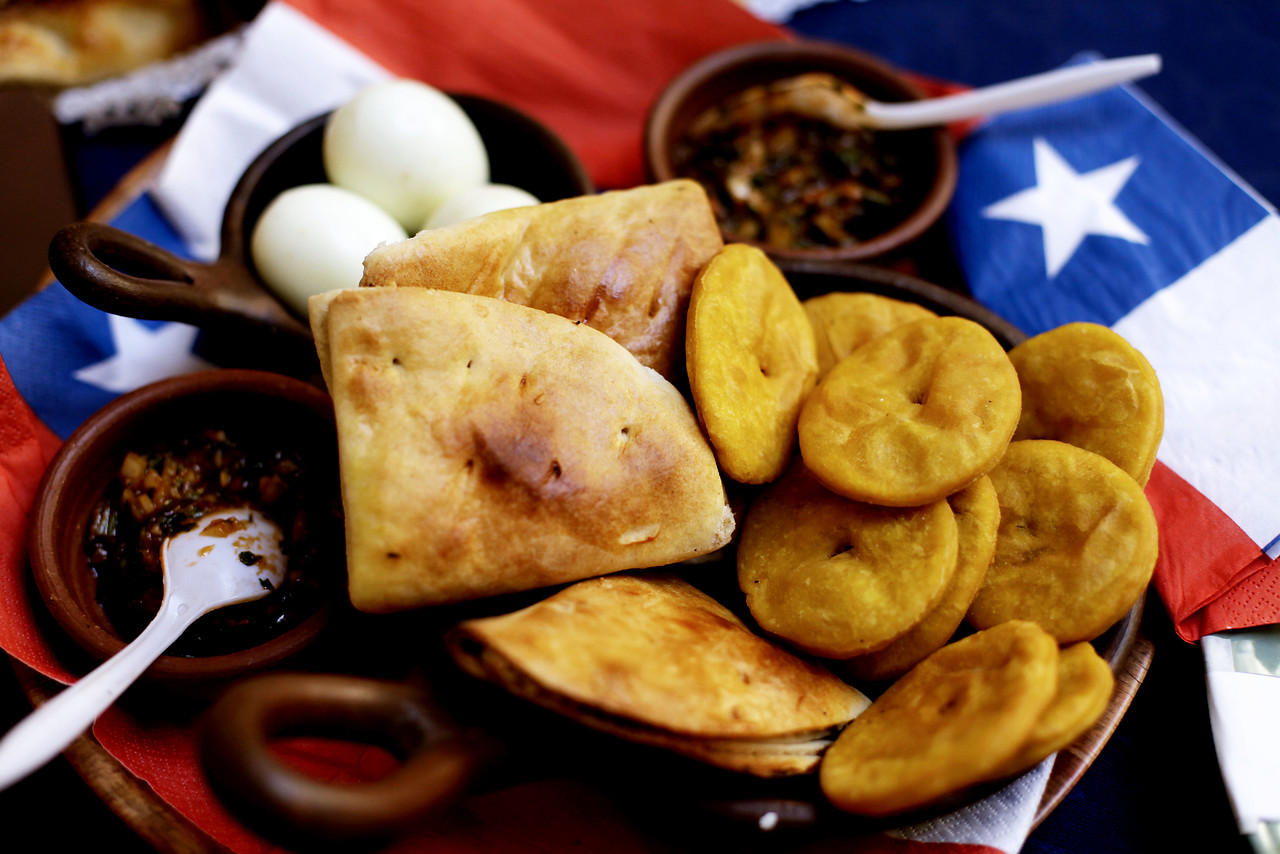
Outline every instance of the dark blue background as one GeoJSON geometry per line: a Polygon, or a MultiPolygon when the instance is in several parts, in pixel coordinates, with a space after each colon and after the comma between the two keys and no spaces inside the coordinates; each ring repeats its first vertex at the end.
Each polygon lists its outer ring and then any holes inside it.
{"type": "Polygon", "coordinates": [[[800,11],[787,25],[801,35],[843,42],[876,54],[904,68],[969,85],[983,85],[1055,68],[1083,51],[1095,51],[1110,57],[1158,52],[1164,59],[1162,72],[1138,84],[1173,117],[1273,204],[1280,202],[1280,157],[1275,156],[1280,135],[1280,3],[1268,0],[1076,0],[1067,3],[1038,0],[841,0],[800,11]]]}

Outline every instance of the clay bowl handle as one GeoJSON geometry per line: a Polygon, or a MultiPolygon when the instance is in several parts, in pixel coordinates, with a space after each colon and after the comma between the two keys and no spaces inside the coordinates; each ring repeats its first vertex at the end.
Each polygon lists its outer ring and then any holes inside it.
{"type": "Polygon", "coordinates": [[[266,345],[300,353],[313,352],[314,346],[308,324],[294,316],[259,284],[242,260],[226,256],[211,264],[190,261],[142,238],[104,223],[84,221],[65,226],[54,236],[49,249],[50,269],[67,290],[89,305],[109,313],[142,319],[184,322],[238,339],[243,344],[266,345]]]}
{"type": "Polygon", "coordinates": [[[402,683],[331,674],[278,673],[249,678],[227,690],[203,718],[200,748],[204,768],[219,797],[245,824],[273,841],[306,849],[394,837],[464,792],[481,769],[493,763],[499,751],[495,742],[473,730],[463,730],[450,722],[423,690],[402,683]],[[384,747],[403,762],[395,772],[372,783],[357,785],[329,784],[284,765],[268,746],[274,736],[309,734],[352,738],[384,747]]]}
{"type": "Polygon", "coordinates": [[[264,290],[243,267],[243,262],[206,264],[184,259],[146,240],[104,223],[78,222],[60,229],[50,246],[50,264],[59,281],[83,301],[102,310],[140,318],[209,324],[214,318],[223,323],[252,322],[268,328],[278,327],[287,334],[310,336],[310,330],[264,290]]]}

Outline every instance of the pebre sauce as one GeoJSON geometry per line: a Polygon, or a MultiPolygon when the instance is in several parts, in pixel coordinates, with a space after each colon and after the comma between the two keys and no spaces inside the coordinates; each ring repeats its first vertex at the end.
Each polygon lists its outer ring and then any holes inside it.
{"type": "Polygon", "coordinates": [[[778,249],[842,248],[858,245],[885,233],[903,220],[911,210],[912,192],[904,175],[900,135],[880,134],[851,122],[840,124],[828,119],[859,108],[850,87],[825,74],[811,74],[774,84],[746,90],[700,115],[671,153],[676,174],[702,183],[726,238],[778,249]],[[821,109],[814,108],[814,95],[821,96],[821,109]]]}
{"type": "Polygon", "coordinates": [[[163,594],[161,547],[166,538],[194,527],[197,519],[220,508],[246,504],[270,516],[283,530],[287,572],[281,585],[262,599],[219,609],[199,619],[167,652],[171,655],[220,655],[244,649],[272,639],[315,614],[343,564],[344,548],[339,494],[331,463],[308,459],[304,451],[238,440],[222,430],[209,429],[173,442],[129,451],[96,507],[87,527],[84,548],[90,566],[98,578],[97,598],[116,630],[128,642],[154,618],[163,594]]]}

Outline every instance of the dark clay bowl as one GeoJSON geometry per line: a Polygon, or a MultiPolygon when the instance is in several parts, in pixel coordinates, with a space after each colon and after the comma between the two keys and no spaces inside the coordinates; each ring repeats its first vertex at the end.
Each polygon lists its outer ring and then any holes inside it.
{"type": "MultiPolygon", "coordinates": [[[[803,40],[750,43],[718,51],[689,67],[670,82],[655,101],[648,115],[644,140],[646,164],[650,178],[658,182],[682,176],[673,154],[691,123],[705,111],[746,88],[808,72],[828,72],[848,82],[874,99],[885,101],[915,100],[924,97],[922,90],[896,70],[879,59],[843,46],[817,41],[803,40]]],[[[881,139],[890,139],[908,184],[903,215],[895,226],[853,246],[821,248],[782,248],[760,245],[775,259],[839,261],[865,260],[887,255],[914,241],[938,221],[953,196],[957,171],[954,142],[944,127],[881,133],[881,139]]]]}
{"type": "MultiPolygon", "coordinates": [[[[288,309],[257,276],[249,251],[251,233],[265,206],[286,188],[326,180],[321,154],[326,113],[302,123],[267,147],[244,172],[229,198],[222,221],[219,258],[208,264],[184,259],[134,235],[103,223],[79,222],[61,229],[50,243],[49,260],[52,273],[73,295],[101,310],[134,318],[186,322],[210,332],[208,357],[227,367],[265,367],[306,377],[315,372],[314,345],[307,320],[288,309]]],[[[509,106],[483,97],[450,93],[478,128],[489,156],[491,181],[524,188],[545,202],[594,192],[594,187],[583,166],[566,144],[541,123],[509,106]]]]}
{"type": "MultiPolygon", "coordinates": [[[[49,612],[69,638],[100,662],[120,651],[127,643],[98,599],[98,583],[85,554],[84,541],[93,511],[129,450],[143,452],[156,443],[204,427],[223,427],[230,436],[246,440],[260,437],[277,443],[280,448],[308,450],[315,477],[307,482],[323,482],[337,500],[336,432],[331,399],[326,393],[301,380],[266,372],[246,370],[213,370],[159,381],[116,399],[85,421],[60,448],[43,476],[33,503],[28,532],[30,561],[36,588],[49,612]]],[[[345,552],[339,542],[331,563],[323,561],[325,582],[282,632],[249,648],[202,656],[164,654],[144,673],[143,680],[186,688],[216,687],[227,680],[290,660],[313,642],[328,623],[335,604],[345,597],[345,552]]],[[[336,515],[331,525],[342,526],[336,515]]]]}

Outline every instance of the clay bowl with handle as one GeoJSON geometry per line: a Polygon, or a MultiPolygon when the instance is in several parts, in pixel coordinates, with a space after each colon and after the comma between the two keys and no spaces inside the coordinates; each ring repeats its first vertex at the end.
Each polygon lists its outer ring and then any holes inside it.
{"type": "MultiPolygon", "coordinates": [[[[314,347],[308,321],[285,306],[257,275],[249,250],[251,233],[264,208],[281,192],[293,186],[326,181],[321,155],[326,113],[301,123],[268,146],[248,167],[233,190],[223,213],[220,254],[210,263],[189,260],[112,225],[81,221],[60,229],[51,242],[48,259],[55,277],[73,294],[91,306],[115,314],[143,319],[177,321],[199,326],[209,334],[205,345],[212,360],[226,367],[260,367],[307,377],[316,371],[314,347]]],[[[481,96],[449,93],[476,125],[490,158],[491,181],[522,187],[544,202],[594,192],[593,184],[579,160],[563,141],[540,122],[508,105],[481,96]]]]}

